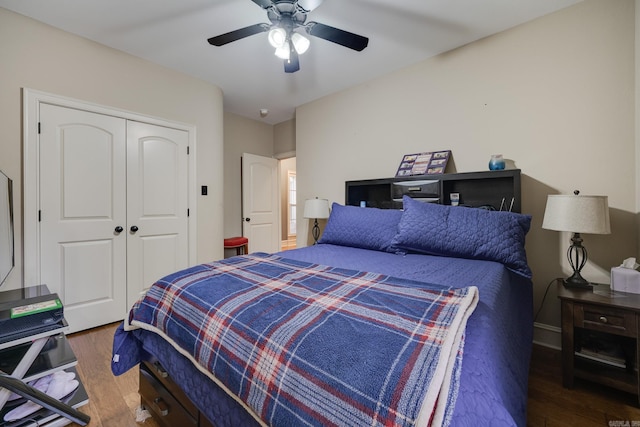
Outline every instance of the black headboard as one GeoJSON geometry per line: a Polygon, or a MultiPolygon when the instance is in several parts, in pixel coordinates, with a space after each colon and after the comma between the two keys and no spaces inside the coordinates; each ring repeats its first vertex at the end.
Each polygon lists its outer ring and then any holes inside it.
{"type": "Polygon", "coordinates": [[[519,169],[508,170],[459,173],[438,175],[403,177],[350,181],[346,181],[345,196],[345,205],[362,206],[390,209],[402,209],[402,197],[405,195],[428,202],[450,205],[450,193],[459,193],[461,205],[521,213],[521,186],[519,169]]]}

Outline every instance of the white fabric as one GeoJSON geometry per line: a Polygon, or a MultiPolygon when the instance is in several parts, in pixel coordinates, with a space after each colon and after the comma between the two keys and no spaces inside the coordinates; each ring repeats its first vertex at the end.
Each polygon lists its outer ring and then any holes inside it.
{"type": "MultiPolygon", "coordinates": [[[[46,393],[48,387],[52,377],[52,375],[49,375],[27,383],[29,385],[44,393],[46,393]]],[[[15,393],[12,393],[9,398],[8,401],[16,400],[22,398],[21,396],[15,393]]]]}
{"type": "MultiPolygon", "coordinates": [[[[66,396],[75,390],[79,386],[79,382],[75,379],[75,374],[71,372],[59,371],[39,379],[34,383],[33,387],[56,399],[60,399],[66,396]]],[[[17,407],[10,411],[5,415],[4,420],[8,422],[22,419],[32,414],[43,407],[30,401],[17,407]]]]}

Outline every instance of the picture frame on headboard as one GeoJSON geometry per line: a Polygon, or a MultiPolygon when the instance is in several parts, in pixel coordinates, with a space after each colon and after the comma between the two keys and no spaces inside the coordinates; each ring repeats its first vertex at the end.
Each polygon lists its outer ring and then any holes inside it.
{"type": "Polygon", "coordinates": [[[404,155],[395,176],[400,177],[422,175],[431,175],[444,174],[451,152],[450,150],[441,150],[441,151],[417,153],[404,155]]]}

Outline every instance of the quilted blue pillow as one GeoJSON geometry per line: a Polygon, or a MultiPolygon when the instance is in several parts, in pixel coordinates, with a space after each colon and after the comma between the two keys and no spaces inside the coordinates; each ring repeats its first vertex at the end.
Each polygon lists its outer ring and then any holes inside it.
{"type": "Polygon", "coordinates": [[[525,236],[530,227],[531,216],[521,214],[464,207],[456,207],[420,202],[405,196],[403,200],[404,211],[398,227],[398,232],[392,244],[399,252],[410,251],[445,256],[496,261],[501,263],[514,272],[530,279],[532,274],[527,262],[525,247],[525,236]]]}
{"type": "Polygon", "coordinates": [[[391,247],[391,243],[397,232],[397,227],[403,211],[389,209],[365,208],[353,206],[345,206],[333,203],[331,213],[321,238],[318,242],[380,251],[395,252],[391,247]]]}

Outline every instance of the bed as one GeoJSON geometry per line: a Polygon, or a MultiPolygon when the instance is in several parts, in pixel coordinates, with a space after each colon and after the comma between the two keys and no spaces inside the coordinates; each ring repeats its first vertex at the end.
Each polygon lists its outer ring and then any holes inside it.
{"type": "Polygon", "coordinates": [[[380,425],[526,426],[527,383],[532,337],[532,283],[524,246],[531,218],[523,214],[421,203],[405,196],[403,211],[335,205],[318,245],[271,254],[250,254],[192,267],[158,280],[132,309],[127,320],[115,331],[112,370],[118,376],[145,360],[156,360],[210,423],[217,426],[380,425]],[[275,325],[275,320],[286,317],[288,323],[275,325]]]}

